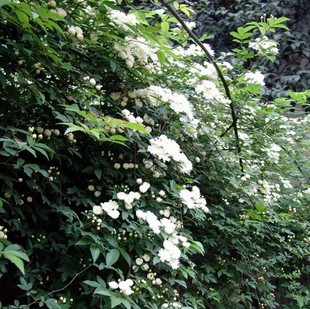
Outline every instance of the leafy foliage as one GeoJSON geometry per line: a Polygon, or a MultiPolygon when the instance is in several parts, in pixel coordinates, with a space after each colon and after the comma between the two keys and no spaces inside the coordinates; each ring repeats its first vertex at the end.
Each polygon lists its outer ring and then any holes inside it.
{"type": "Polygon", "coordinates": [[[274,63],[267,62],[263,60],[250,64],[261,68],[265,67],[266,72],[268,72],[265,93],[270,98],[274,98],[286,95],[288,90],[303,91],[309,88],[309,33],[308,29],[309,19],[309,2],[305,0],[281,1],[256,1],[252,0],[242,1],[236,0],[232,1],[218,0],[213,0],[209,1],[201,1],[193,3],[197,14],[196,18],[197,26],[195,30],[199,36],[203,33],[207,33],[213,37],[211,44],[216,50],[228,52],[235,47],[229,35],[229,33],[240,27],[242,28],[245,24],[258,20],[262,17],[273,15],[276,17],[284,16],[289,19],[287,23],[290,30],[283,28],[282,34],[276,33],[270,37],[279,43],[281,57],[277,58],[274,63]]]}
{"type": "MultiPolygon", "coordinates": [[[[177,19],[158,2],[151,8],[120,1],[38,1],[0,1],[0,84],[1,94],[0,182],[2,194],[0,198],[0,307],[5,308],[224,308],[306,308],[310,305],[309,284],[309,163],[306,158],[309,151],[309,117],[293,119],[285,116],[292,103],[304,104],[308,100],[309,90],[298,92],[292,89],[287,96],[268,102],[264,99],[264,75],[248,62],[277,60],[277,44],[272,38],[266,42],[264,36],[286,28],[287,19],[283,17],[252,21],[231,30],[232,39],[237,44],[231,52],[214,60],[218,72],[200,48],[191,43],[188,32],[178,26],[177,19]]],[[[191,17],[192,9],[186,5],[174,2],[174,11],[191,17]]],[[[213,49],[206,43],[203,47],[213,56],[213,49]]]]}

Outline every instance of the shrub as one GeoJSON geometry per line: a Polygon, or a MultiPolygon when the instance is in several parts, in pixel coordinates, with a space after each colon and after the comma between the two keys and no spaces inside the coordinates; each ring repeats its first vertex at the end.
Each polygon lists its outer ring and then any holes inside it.
{"type": "MultiPolygon", "coordinates": [[[[275,42],[270,40],[263,51],[255,47],[270,33],[285,27],[286,18],[271,18],[239,27],[233,35],[240,45],[234,52],[213,60],[214,50],[207,44],[197,47],[188,38],[189,32],[181,29],[177,23],[179,16],[169,5],[156,4],[153,10],[134,5],[122,8],[113,1],[50,1],[46,3],[38,0],[30,3],[15,1],[0,1],[1,61],[0,78],[2,91],[0,112],[1,122],[0,177],[1,181],[0,272],[0,295],[3,308],[45,307],[50,308],[246,308],[251,306],[274,308],[279,304],[285,304],[283,309],[309,306],[308,277],[309,263],[308,182],[309,164],[306,159],[309,116],[298,120],[285,117],[283,111],[290,108],[290,102],[305,103],[310,92],[290,92],[290,97],[267,102],[262,100],[264,77],[257,69],[246,68],[248,60],[276,57],[275,42]]],[[[175,9],[186,15],[192,14],[189,7],[175,3],[175,9]]]]}

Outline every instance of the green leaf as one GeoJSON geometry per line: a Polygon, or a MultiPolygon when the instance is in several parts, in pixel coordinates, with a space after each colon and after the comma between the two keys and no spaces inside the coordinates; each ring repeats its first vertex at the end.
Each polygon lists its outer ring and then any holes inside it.
{"type": "Polygon", "coordinates": [[[50,309],[61,309],[61,306],[58,304],[56,299],[51,299],[53,298],[46,300],[45,299],[44,304],[50,309]]]}
{"type": "Polygon", "coordinates": [[[267,207],[262,203],[260,203],[255,206],[256,208],[259,212],[263,212],[267,210],[266,209],[267,207]]]}
{"type": "Polygon", "coordinates": [[[109,137],[109,140],[113,141],[124,142],[129,140],[125,137],[121,135],[113,135],[109,137]]]}
{"type": "Polygon", "coordinates": [[[20,11],[16,11],[16,14],[23,27],[25,28],[29,27],[30,23],[29,25],[29,18],[25,13],[20,11]]]}
{"type": "Polygon", "coordinates": [[[164,65],[166,60],[166,56],[164,52],[160,50],[158,50],[156,54],[157,54],[158,61],[159,61],[161,65],[164,65]]]}
{"type": "Polygon", "coordinates": [[[99,286],[94,292],[94,294],[98,294],[100,295],[107,296],[111,297],[115,295],[115,293],[110,290],[105,288],[101,286],[99,286]]]}
{"type": "Polygon", "coordinates": [[[122,304],[122,298],[115,296],[111,296],[111,308],[114,308],[119,305],[122,304]]]}
{"type": "Polygon", "coordinates": [[[112,72],[115,72],[117,68],[117,63],[113,60],[110,59],[110,65],[112,72]]]}
{"type": "Polygon", "coordinates": [[[90,249],[93,261],[95,263],[98,258],[100,254],[100,250],[98,246],[95,244],[91,244],[90,247],[90,249]]]}
{"type": "Polygon", "coordinates": [[[24,260],[28,262],[29,262],[29,259],[27,255],[23,252],[19,251],[8,250],[9,247],[11,246],[8,246],[3,252],[4,255],[13,255],[19,257],[19,258],[24,260]]]}
{"type": "Polygon", "coordinates": [[[94,168],[94,172],[96,176],[98,179],[99,181],[101,178],[102,174],[102,170],[100,168],[96,168],[95,170],[94,168]]]}
{"type": "Polygon", "coordinates": [[[124,127],[127,128],[131,129],[136,130],[143,133],[149,134],[149,133],[143,125],[138,123],[129,122],[129,123],[124,124],[124,127]]]}
{"type": "Polygon", "coordinates": [[[21,166],[25,163],[25,160],[21,158],[20,158],[16,161],[16,165],[20,167],[21,166]]]}
{"type": "Polygon", "coordinates": [[[80,126],[74,125],[76,124],[64,123],[60,123],[63,124],[67,125],[70,127],[68,128],[67,128],[64,134],[72,133],[73,132],[80,131],[85,132],[85,129],[80,126]]]}
{"type": "Polygon", "coordinates": [[[24,267],[24,263],[22,259],[14,255],[12,255],[9,253],[7,253],[3,252],[4,257],[11,261],[17,268],[21,271],[24,276],[25,274],[24,267]]]}
{"type": "Polygon", "coordinates": [[[170,26],[168,22],[165,21],[160,24],[162,25],[160,25],[163,32],[169,32],[170,26]]]}
{"type": "Polygon", "coordinates": [[[190,247],[191,248],[195,250],[197,252],[201,254],[204,254],[205,252],[203,245],[198,241],[192,241],[190,247]]]}
{"type": "Polygon", "coordinates": [[[100,286],[100,285],[101,284],[96,281],[95,281],[86,280],[82,282],[92,287],[97,288],[100,286]]]}
{"type": "Polygon", "coordinates": [[[122,256],[126,261],[129,267],[131,267],[131,259],[130,255],[123,249],[121,248],[117,249],[119,250],[122,256]]]}
{"type": "Polygon", "coordinates": [[[113,249],[107,253],[106,256],[106,265],[111,266],[117,262],[119,258],[120,254],[119,250],[117,249],[113,249]]]}
{"type": "Polygon", "coordinates": [[[8,4],[13,3],[11,1],[7,0],[0,0],[0,7],[1,7],[8,4]]]}

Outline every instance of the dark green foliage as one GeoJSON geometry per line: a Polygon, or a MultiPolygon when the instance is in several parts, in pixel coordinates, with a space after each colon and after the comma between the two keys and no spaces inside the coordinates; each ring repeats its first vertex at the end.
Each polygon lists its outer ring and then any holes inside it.
{"type": "Polygon", "coordinates": [[[204,33],[210,34],[214,39],[208,40],[216,51],[228,52],[235,46],[233,43],[229,33],[251,21],[258,21],[264,15],[268,16],[272,15],[276,17],[285,16],[291,20],[287,24],[290,29],[289,31],[283,30],[281,34],[276,34],[272,37],[279,43],[280,55],[274,63],[263,61],[256,63],[247,63],[251,67],[264,67],[268,75],[266,96],[273,98],[285,95],[288,90],[303,91],[310,88],[310,34],[309,30],[310,16],[310,4],[308,0],[259,1],[255,0],[236,0],[230,1],[214,0],[198,1],[193,5],[197,14],[196,19],[198,28],[194,31],[200,36],[204,33]]]}

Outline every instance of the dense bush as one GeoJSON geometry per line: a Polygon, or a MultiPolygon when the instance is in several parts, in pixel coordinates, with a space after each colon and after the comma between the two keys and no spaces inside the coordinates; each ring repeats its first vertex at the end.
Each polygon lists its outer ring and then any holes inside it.
{"type": "MultiPolygon", "coordinates": [[[[262,41],[263,37],[286,27],[284,18],[266,18],[237,29],[232,37],[238,44],[234,51],[213,60],[214,52],[208,44],[198,47],[191,42],[186,31],[178,27],[178,16],[170,6],[154,3],[153,10],[119,1],[38,1],[25,2],[0,0],[0,79],[1,93],[0,182],[2,194],[0,198],[0,307],[5,308],[274,308],[306,308],[310,305],[309,284],[309,186],[308,137],[309,117],[290,119],[283,115],[295,101],[303,105],[309,97],[309,91],[289,93],[287,97],[268,102],[263,100],[264,74],[248,66],[249,61],[278,58],[275,40],[262,41]]],[[[189,16],[192,10],[184,4],[174,3],[175,10],[189,16]]]]}

